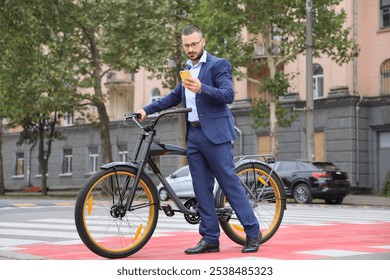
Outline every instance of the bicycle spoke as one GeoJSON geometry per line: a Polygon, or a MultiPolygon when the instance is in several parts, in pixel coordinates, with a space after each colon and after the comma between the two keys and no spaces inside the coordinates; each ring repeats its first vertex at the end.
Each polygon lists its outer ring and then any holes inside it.
{"type": "Polygon", "coordinates": [[[101,174],[91,183],[83,201],[79,206],[82,210],[80,219],[82,224],[78,226],[78,231],[82,239],[91,250],[100,255],[112,258],[121,257],[129,255],[138,250],[144,245],[151,236],[157,223],[158,209],[157,195],[154,188],[151,192],[151,189],[142,179],[138,185],[137,184],[132,206],[126,212],[126,200],[135,177],[134,172],[124,172],[122,169],[101,174]]]}
{"type": "MultiPolygon", "coordinates": [[[[237,172],[242,186],[246,193],[255,214],[260,224],[260,228],[263,235],[262,244],[268,240],[274,235],[278,228],[282,219],[284,210],[282,198],[282,184],[276,175],[272,175],[269,168],[262,165],[249,163],[240,167],[237,172]]],[[[221,222],[221,225],[226,234],[234,241],[240,244],[244,244],[246,236],[242,226],[236,216],[234,212],[232,216],[228,222],[221,222]]],[[[224,207],[228,207],[230,206],[225,197],[224,207]]]]}

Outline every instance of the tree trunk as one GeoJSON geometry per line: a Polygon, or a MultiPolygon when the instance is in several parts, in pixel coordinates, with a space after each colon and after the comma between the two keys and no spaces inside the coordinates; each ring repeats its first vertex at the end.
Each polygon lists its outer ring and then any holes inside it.
{"type": "Polygon", "coordinates": [[[4,195],[5,193],[4,177],[3,170],[3,164],[2,147],[3,134],[2,125],[2,120],[0,120],[0,195],[4,195]]]}
{"type": "Polygon", "coordinates": [[[110,135],[109,124],[110,120],[106,109],[104,101],[105,99],[103,95],[101,81],[101,69],[97,59],[98,51],[93,52],[96,56],[94,60],[95,61],[94,78],[94,94],[97,98],[96,99],[95,105],[97,109],[99,116],[99,127],[101,144],[102,160],[102,164],[108,163],[113,161],[112,154],[110,135]]]}
{"type": "Polygon", "coordinates": [[[94,67],[93,70],[93,78],[94,96],[97,97],[95,103],[99,116],[99,125],[101,145],[102,157],[102,163],[113,162],[110,136],[109,125],[110,120],[105,105],[105,98],[103,94],[101,81],[102,77],[102,72],[100,62],[100,54],[99,50],[95,41],[95,34],[85,29],[86,35],[90,43],[90,47],[92,63],[94,67]]]}
{"type": "Polygon", "coordinates": [[[45,147],[44,143],[45,139],[45,122],[40,120],[39,125],[39,133],[38,138],[39,136],[38,149],[38,160],[40,165],[41,173],[41,181],[42,195],[47,195],[47,175],[46,177],[47,171],[47,163],[45,163],[45,147]]]}
{"type": "Polygon", "coordinates": [[[106,163],[111,162],[113,161],[110,137],[109,124],[109,117],[104,103],[102,102],[101,102],[97,104],[96,105],[99,115],[99,119],[100,121],[99,126],[101,143],[102,155],[102,164],[106,163]]]}
{"type": "MultiPolygon", "coordinates": [[[[274,94],[270,93],[269,92],[270,118],[270,131],[271,149],[271,153],[277,157],[279,152],[278,143],[278,128],[276,112],[276,98],[274,94]]],[[[276,70],[275,60],[273,56],[272,47],[272,27],[270,24],[269,27],[265,29],[268,30],[263,33],[265,46],[265,52],[267,61],[267,65],[270,73],[270,78],[273,79],[275,78],[276,70]]]]}

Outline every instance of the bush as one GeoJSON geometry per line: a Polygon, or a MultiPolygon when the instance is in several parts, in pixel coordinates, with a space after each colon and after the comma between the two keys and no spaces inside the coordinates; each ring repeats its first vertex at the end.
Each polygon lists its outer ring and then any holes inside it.
{"type": "Polygon", "coordinates": [[[386,178],[384,184],[382,188],[381,194],[385,196],[390,196],[390,169],[387,173],[386,178]]]}

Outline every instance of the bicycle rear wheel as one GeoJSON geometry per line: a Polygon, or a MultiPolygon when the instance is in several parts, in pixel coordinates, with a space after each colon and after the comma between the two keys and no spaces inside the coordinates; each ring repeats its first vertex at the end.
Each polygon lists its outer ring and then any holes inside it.
{"type": "Polygon", "coordinates": [[[110,258],[123,258],[135,253],[143,247],[148,241],[154,232],[158,218],[159,203],[156,189],[149,177],[143,175],[136,187],[135,195],[130,210],[124,211],[124,206],[137,173],[137,169],[126,166],[116,166],[118,167],[107,169],[101,169],[89,178],[82,188],[78,196],[75,207],[75,221],[77,230],[80,237],[84,244],[93,252],[103,257],[110,258]],[[126,188],[126,192],[122,195],[122,199],[120,193],[126,188]]]}
{"type": "MultiPolygon", "coordinates": [[[[275,234],[279,227],[283,218],[285,206],[285,193],[282,181],[279,178],[273,171],[271,175],[271,168],[264,164],[257,162],[247,162],[237,167],[236,172],[240,179],[242,186],[245,191],[256,216],[260,224],[260,228],[262,232],[262,238],[261,243],[265,243],[267,241],[275,234]]],[[[242,245],[245,243],[246,237],[243,226],[242,226],[234,212],[228,221],[220,221],[221,226],[226,235],[235,242],[242,245]]],[[[230,207],[229,203],[223,193],[219,201],[220,207],[230,207]]]]}

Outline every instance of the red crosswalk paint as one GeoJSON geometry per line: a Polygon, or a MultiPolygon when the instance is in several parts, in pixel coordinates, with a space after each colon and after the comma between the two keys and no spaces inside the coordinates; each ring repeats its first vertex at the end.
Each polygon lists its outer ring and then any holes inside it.
{"type": "MultiPolygon", "coordinates": [[[[200,238],[197,233],[189,232],[173,232],[166,236],[152,237],[145,247],[126,259],[139,260],[218,260],[222,259],[257,258],[284,260],[304,260],[329,258],[324,256],[321,252],[352,252],[368,254],[390,252],[390,223],[354,224],[341,223],[336,224],[316,226],[306,225],[286,225],[280,228],[274,237],[266,243],[262,245],[257,253],[249,254],[242,254],[240,245],[233,242],[222,233],[220,241],[221,252],[217,253],[211,253],[195,255],[185,255],[184,250],[195,245],[200,238]]],[[[62,260],[103,259],[90,251],[83,243],[75,245],[65,245],[43,244],[25,245],[16,252],[56,260],[62,260]]]]}

